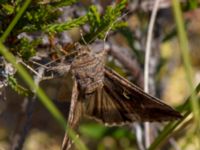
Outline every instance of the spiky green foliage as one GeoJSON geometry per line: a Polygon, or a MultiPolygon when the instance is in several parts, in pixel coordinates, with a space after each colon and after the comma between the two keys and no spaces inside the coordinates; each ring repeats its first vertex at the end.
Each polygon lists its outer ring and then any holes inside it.
{"type": "Polygon", "coordinates": [[[87,23],[88,22],[90,26],[90,32],[85,37],[88,42],[91,40],[89,39],[93,39],[93,40],[98,37],[103,38],[108,30],[110,28],[114,30],[118,28],[120,28],[127,25],[125,22],[121,21],[115,22],[121,15],[121,12],[124,8],[127,2],[127,0],[124,0],[115,6],[116,7],[110,6],[108,7],[104,16],[101,16],[96,6],[91,6],[89,9],[88,13],[84,16],[68,21],[67,22],[54,24],[44,25],[42,28],[43,31],[54,33],[61,32],[68,30],[75,27],[78,27],[87,23]]]}
{"type": "Polygon", "coordinates": [[[41,40],[39,39],[35,39],[37,40],[30,41],[26,38],[24,37],[23,39],[22,37],[14,50],[15,51],[19,52],[19,53],[23,59],[27,60],[33,56],[35,56],[36,52],[36,49],[35,49],[38,45],[39,43],[40,45],[41,40]]]}
{"type": "Polygon", "coordinates": [[[16,78],[12,76],[9,76],[7,77],[9,86],[16,92],[20,95],[27,96],[30,94],[30,91],[24,87],[22,86],[18,83],[16,78]]]}
{"type": "Polygon", "coordinates": [[[79,0],[59,0],[61,1],[53,2],[50,4],[55,7],[59,7],[68,6],[73,4],[77,2],[79,0]]]}
{"type": "Polygon", "coordinates": [[[98,26],[99,27],[101,23],[101,17],[96,6],[91,6],[89,10],[88,17],[88,18],[90,25],[90,32],[95,32],[95,31],[97,27],[95,26],[98,26]]]}
{"type": "Polygon", "coordinates": [[[14,11],[14,7],[12,5],[5,3],[7,4],[3,4],[1,5],[2,7],[1,11],[0,9],[0,14],[6,13],[7,15],[11,15],[14,11]]]}
{"type": "Polygon", "coordinates": [[[42,27],[43,31],[53,33],[64,32],[62,31],[68,30],[73,28],[78,27],[85,24],[87,21],[87,16],[83,16],[76,19],[73,19],[73,20],[58,24],[54,24],[46,25],[42,27]]]}
{"type": "Polygon", "coordinates": [[[50,5],[44,6],[46,5],[39,5],[38,7],[34,6],[27,12],[26,13],[23,19],[23,24],[18,25],[19,28],[22,28],[22,31],[30,32],[31,31],[36,31],[41,30],[42,26],[46,25],[53,22],[57,19],[61,12],[57,9],[53,7],[50,5]],[[24,22],[27,25],[23,26],[24,22]]]}
{"type": "MultiPolygon", "coordinates": [[[[61,14],[61,10],[57,8],[70,5],[76,2],[78,0],[71,0],[67,1],[61,0],[59,1],[51,2],[47,3],[43,3],[43,1],[33,1],[31,6],[27,9],[26,13],[20,19],[20,20],[15,27],[15,32],[12,32],[13,35],[16,35],[22,32],[29,32],[38,31],[42,30],[42,28],[56,21],[56,20],[61,14]]],[[[3,32],[16,14],[20,11],[21,7],[21,3],[23,3],[24,2],[20,0],[14,1],[10,0],[5,2],[0,3],[0,7],[2,7],[2,9],[0,9],[0,19],[3,23],[4,24],[0,24],[0,33],[4,33],[3,32]]]]}
{"type": "MultiPolygon", "coordinates": [[[[90,26],[90,32],[84,37],[86,40],[86,42],[91,42],[91,40],[96,40],[94,39],[98,37],[101,38],[105,37],[105,33],[109,30],[107,29],[114,30],[123,27],[127,25],[127,23],[122,21],[117,21],[117,19],[121,16],[122,12],[121,12],[124,8],[126,6],[127,0],[123,0],[115,6],[110,6],[108,7],[104,16],[101,16],[96,6],[90,6],[88,13],[84,16],[78,18],[62,23],[56,23],[45,25],[43,25],[42,30],[45,32],[55,33],[62,32],[66,30],[72,29],[72,28],[81,26],[87,23],[88,22],[90,26]]],[[[28,26],[33,29],[35,28],[36,29],[34,26],[28,26]]]]}
{"type": "Polygon", "coordinates": [[[86,43],[87,42],[93,42],[91,41],[98,37],[102,39],[103,38],[104,38],[106,33],[110,28],[110,30],[120,28],[127,25],[125,22],[120,21],[116,20],[119,19],[121,17],[122,11],[125,7],[127,3],[127,0],[122,0],[122,1],[114,6],[108,6],[107,8],[104,16],[100,16],[96,7],[95,6],[91,6],[88,15],[88,21],[90,25],[90,33],[85,36],[86,43]]]}

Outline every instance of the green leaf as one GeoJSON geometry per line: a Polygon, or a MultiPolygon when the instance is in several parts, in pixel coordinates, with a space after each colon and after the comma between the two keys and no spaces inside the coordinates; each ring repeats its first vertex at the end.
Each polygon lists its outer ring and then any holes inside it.
{"type": "Polygon", "coordinates": [[[11,5],[7,4],[3,4],[1,5],[3,8],[3,10],[4,8],[8,15],[9,13],[9,15],[12,14],[14,11],[14,7],[11,5]]]}

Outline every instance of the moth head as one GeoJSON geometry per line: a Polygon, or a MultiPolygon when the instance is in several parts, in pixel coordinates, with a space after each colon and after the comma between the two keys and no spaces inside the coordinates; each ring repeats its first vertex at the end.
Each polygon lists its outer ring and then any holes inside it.
{"type": "Polygon", "coordinates": [[[73,44],[68,55],[65,56],[65,61],[68,63],[72,63],[74,60],[75,59],[82,57],[80,56],[88,55],[90,51],[90,49],[86,46],[80,44],[80,43],[77,42],[73,44]]]}
{"type": "Polygon", "coordinates": [[[77,52],[77,56],[79,56],[87,54],[91,51],[90,50],[88,46],[81,45],[80,43],[75,43],[75,51],[77,52]]]}

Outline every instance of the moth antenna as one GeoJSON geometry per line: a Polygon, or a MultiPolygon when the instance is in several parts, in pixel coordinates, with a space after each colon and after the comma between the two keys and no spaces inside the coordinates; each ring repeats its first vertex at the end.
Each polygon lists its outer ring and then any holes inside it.
{"type": "MultiPolygon", "coordinates": [[[[128,12],[124,14],[120,17],[115,20],[109,27],[105,35],[104,39],[104,43],[105,43],[107,37],[110,31],[114,24],[122,19],[130,13],[130,11],[128,11],[128,12]]],[[[104,45],[105,45],[106,44],[104,44],[104,45]]]]}
{"type": "Polygon", "coordinates": [[[81,38],[85,45],[87,45],[87,43],[84,38],[83,36],[83,32],[81,28],[80,31],[81,38]]]}
{"type": "Polygon", "coordinates": [[[120,17],[118,18],[111,24],[106,32],[105,36],[103,40],[104,41],[103,46],[103,50],[98,54],[100,57],[105,56],[106,52],[106,48],[107,50],[106,46],[105,42],[106,44],[106,39],[108,35],[114,24],[122,19],[130,13],[130,11],[129,11],[127,12],[120,17]]]}
{"type": "MultiPolygon", "coordinates": [[[[106,33],[105,37],[103,41],[104,41],[104,46],[103,46],[103,49],[104,49],[103,51],[105,50],[105,41],[106,41],[107,36],[108,36],[109,32],[111,29],[116,22],[120,21],[121,19],[123,19],[124,17],[127,16],[129,13],[133,11],[129,11],[124,14],[121,17],[118,18],[111,24],[111,26],[110,25],[106,33]]],[[[98,36],[96,35],[92,39],[90,39],[90,41],[88,43],[89,43],[92,41],[98,36]]],[[[86,41],[83,39],[83,41],[86,41]]],[[[105,53],[105,52],[102,52],[102,53],[105,53]]],[[[84,42],[85,43],[85,42],[84,42]]]]}
{"type": "Polygon", "coordinates": [[[91,50],[88,44],[85,40],[83,34],[83,32],[80,28],[80,32],[81,38],[84,43],[88,49],[90,52],[91,50]]]}
{"type": "Polygon", "coordinates": [[[120,17],[118,18],[111,24],[106,32],[105,36],[103,40],[104,42],[103,47],[103,51],[98,54],[98,55],[105,56],[106,52],[106,46],[105,42],[106,44],[106,39],[108,35],[114,24],[122,19],[130,13],[130,11],[128,11],[128,12],[124,14],[120,17]]]}
{"type": "Polygon", "coordinates": [[[40,75],[34,68],[33,68],[29,65],[27,64],[22,60],[20,61],[22,64],[23,65],[37,76],[41,78],[43,77],[41,76],[40,75]]]}
{"type": "Polygon", "coordinates": [[[104,41],[103,52],[101,53],[105,53],[106,46],[105,45],[106,39],[108,36],[108,35],[114,24],[122,19],[130,13],[130,11],[127,12],[120,17],[115,20],[109,27],[106,33],[103,41],[104,41]]]}

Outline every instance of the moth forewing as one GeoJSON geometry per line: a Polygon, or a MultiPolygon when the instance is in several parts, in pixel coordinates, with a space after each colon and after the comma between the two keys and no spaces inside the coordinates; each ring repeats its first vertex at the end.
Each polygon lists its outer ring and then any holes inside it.
{"type": "MultiPolygon", "coordinates": [[[[120,75],[108,68],[106,68],[105,71],[105,85],[106,85],[111,88],[115,96],[114,98],[121,102],[122,100],[125,106],[126,105],[128,116],[135,116],[132,120],[136,118],[138,118],[134,121],[141,121],[139,122],[150,121],[167,121],[176,119],[181,118],[181,117],[180,113],[176,111],[169,106],[165,104],[158,99],[146,93],[138,87],[134,85],[124,78],[120,76],[120,75]]],[[[123,104],[119,105],[122,106],[122,105],[123,104]]]]}
{"type": "MultiPolygon", "coordinates": [[[[68,117],[68,128],[73,129],[73,130],[77,127],[78,123],[79,122],[83,112],[82,109],[83,111],[82,102],[80,100],[79,92],[76,80],[74,80],[74,82],[72,92],[71,100],[70,109],[68,117]]],[[[69,138],[68,131],[69,130],[67,130],[64,137],[62,145],[62,150],[66,150],[70,149],[72,142],[73,141],[69,138]]]]}

